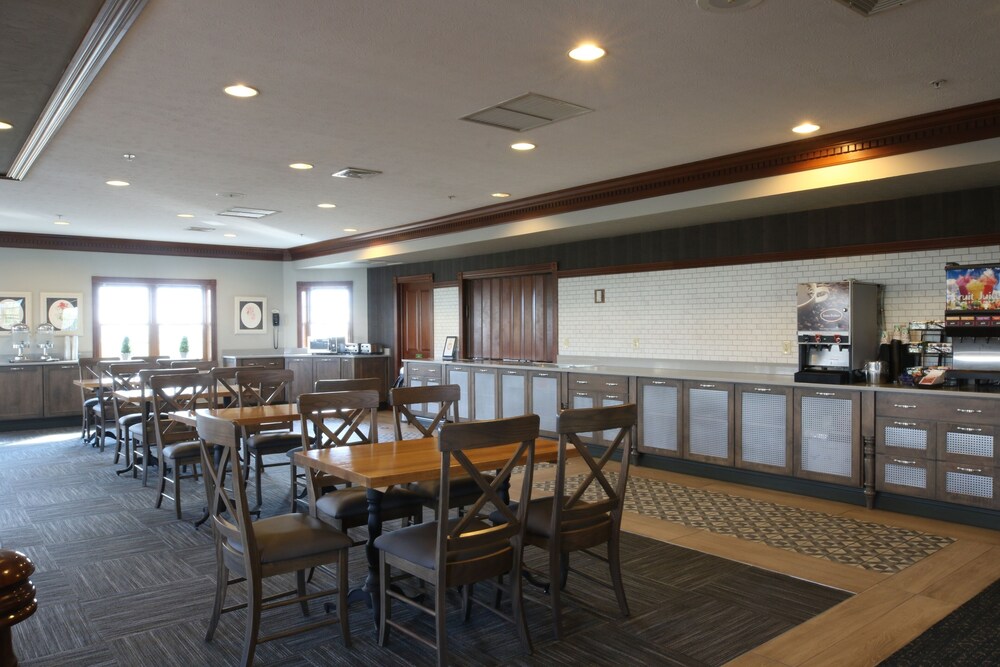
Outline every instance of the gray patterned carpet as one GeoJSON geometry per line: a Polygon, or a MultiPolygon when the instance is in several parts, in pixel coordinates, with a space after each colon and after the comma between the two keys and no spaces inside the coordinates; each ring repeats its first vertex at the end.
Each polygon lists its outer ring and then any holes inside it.
{"type": "MultiPolygon", "coordinates": [[[[128,476],[116,477],[110,455],[81,444],[71,429],[0,434],[0,546],[24,551],[35,563],[39,606],[37,614],[13,628],[14,642],[22,665],[191,666],[235,664],[241,646],[243,616],[239,613],[224,618],[213,642],[203,641],[214,585],[214,555],[210,533],[190,525],[205,503],[201,484],[188,484],[184,494],[184,520],[175,519],[171,510],[153,508],[154,492],[128,476]]],[[[454,612],[448,617],[454,662],[463,665],[720,665],[849,597],[845,593],[633,535],[623,535],[624,566],[631,617],[621,619],[611,592],[571,575],[568,589],[580,596],[565,605],[565,640],[557,642],[551,639],[550,614],[541,591],[529,590],[526,607],[535,653],[525,656],[511,629],[480,609],[466,625],[454,612]]],[[[431,665],[433,653],[396,633],[387,648],[377,647],[370,612],[359,603],[350,609],[353,647],[345,650],[337,630],[325,629],[263,645],[257,651],[257,665],[335,665],[340,664],[431,665]]],[[[277,467],[264,477],[264,516],[287,511],[287,472],[277,467]]],[[[363,550],[354,549],[350,569],[352,582],[359,584],[366,573],[363,550]]],[[[297,622],[301,618],[294,607],[265,622],[265,627],[297,622]]],[[[605,577],[604,565],[574,558],[574,564],[605,577]]],[[[539,566],[545,555],[532,548],[527,557],[539,566]]],[[[426,631],[431,625],[423,617],[418,622],[426,631]]]]}

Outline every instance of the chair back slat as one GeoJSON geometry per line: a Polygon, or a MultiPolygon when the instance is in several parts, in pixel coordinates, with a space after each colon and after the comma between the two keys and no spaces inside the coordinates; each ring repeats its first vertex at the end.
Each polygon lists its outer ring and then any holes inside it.
{"type": "MultiPolygon", "coordinates": [[[[235,379],[237,387],[237,407],[247,407],[286,404],[289,388],[294,379],[294,371],[287,369],[253,369],[236,372],[235,379]]],[[[243,428],[244,439],[256,433],[268,431],[291,431],[293,420],[281,420],[243,428]]]]}
{"type": "Polygon", "coordinates": [[[316,380],[314,384],[314,392],[318,393],[338,391],[349,391],[370,390],[381,391],[382,381],[378,378],[343,378],[341,379],[326,379],[316,380]]]}
{"type": "Polygon", "coordinates": [[[180,372],[155,374],[149,380],[153,417],[158,445],[161,449],[168,444],[197,439],[197,429],[168,417],[167,413],[191,411],[209,406],[209,391],[211,383],[211,377],[205,373],[190,372],[185,369],[171,369],[180,372]]]}
{"type": "Polygon", "coordinates": [[[196,419],[196,431],[200,442],[203,471],[205,475],[210,514],[217,539],[221,547],[243,558],[250,572],[250,564],[258,560],[257,547],[249,510],[239,454],[239,440],[233,422],[208,415],[199,414],[196,419]],[[231,483],[226,485],[227,478],[231,483]]]}
{"type": "Polygon", "coordinates": [[[448,422],[458,423],[458,405],[461,395],[461,387],[455,383],[450,385],[431,385],[415,387],[402,387],[392,388],[389,393],[389,403],[393,409],[395,436],[398,441],[403,439],[402,424],[404,420],[418,430],[422,437],[432,437],[441,425],[448,422]],[[429,425],[425,425],[413,414],[411,406],[437,403],[439,407],[437,412],[432,418],[429,425]]]}
{"type": "Polygon", "coordinates": [[[236,378],[237,372],[254,370],[254,367],[242,366],[222,367],[216,366],[210,370],[210,374],[214,381],[211,395],[213,407],[219,407],[230,405],[238,405],[239,390],[236,378]]]}
{"type": "Polygon", "coordinates": [[[298,399],[298,406],[303,437],[303,447],[307,450],[378,442],[377,411],[379,400],[378,391],[370,389],[365,390],[325,392],[301,394],[298,399]],[[367,422],[367,433],[363,428],[367,422]]]}

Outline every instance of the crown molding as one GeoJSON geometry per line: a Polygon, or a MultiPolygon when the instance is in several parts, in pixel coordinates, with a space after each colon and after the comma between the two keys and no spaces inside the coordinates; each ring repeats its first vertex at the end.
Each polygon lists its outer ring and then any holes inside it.
{"type": "Polygon", "coordinates": [[[203,244],[188,244],[93,237],[5,232],[0,232],[0,247],[45,250],[134,254],[193,257],[213,259],[228,259],[274,261],[284,261],[289,259],[287,251],[280,249],[260,248],[241,246],[218,246],[203,244]]]}

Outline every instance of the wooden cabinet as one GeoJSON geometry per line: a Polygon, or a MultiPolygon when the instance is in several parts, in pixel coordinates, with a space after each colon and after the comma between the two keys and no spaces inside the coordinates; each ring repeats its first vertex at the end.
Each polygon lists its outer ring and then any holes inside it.
{"type": "Polygon", "coordinates": [[[734,407],[734,426],[735,447],[734,460],[736,467],[778,474],[791,475],[793,468],[793,392],[791,387],[750,384],[737,384],[735,388],[734,407]]]}
{"type": "MultiPolygon", "coordinates": [[[[405,374],[407,385],[412,387],[435,386],[442,384],[442,368],[440,364],[417,362],[405,362],[405,374]]],[[[421,404],[411,406],[411,411],[418,416],[432,417],[438,412],[439,404],[421,404]]]]}
{"type": "Polygon", "coordinates": [[[679,380],[648,378],[638,378],[636,382],[637,386],[638,420],[638,448],[640,452],[677,457],[681,456],[681,444],[683,440],[683,382],[679,380]]]}
{"type": "Polygon", "coordinates": [[[294,377],[288,392],[288,401],[295,402],[300,394],[309,393],[314,390],[314,383],[313,360],[307,357],[302,357],[298,358],[293,357],[285,359],[285,368],[294,372],[294,377]]]}
{"type": "Polygon", "coordinates": [[[280,356],[270,357],[242,357],[236,356],[234,357],[228,356],[223,358],[224,366],[242,366],[267,369],[285,369],[285,358],[280,356]]]}
{"type": "Polygon", "coordinates": [[[859,391],[838,388],[822,389],[796,388],[794,394],[795,423],[794,474],[799,477],[838,484],[861,486],[861,400],[859,391]]]}
{"type": "Polygon", "coordinates": [[[341,379],[344,377],[342,360],[337,357],[317,356],[312,361],[312,377],[313,385],[318,380],[341,379]]]}
{"type": "MultiPolygon", "coordinates": [[[[567,399],[568,407],[572,409],[616,406],[627,403],[629,394],[629,378],[624,376],[570,373],[567,376],[567,399]]],[[[584,433],[580,435],[584,441],[607,443],[613,440],[615,432],[609,431],[600,433],[584,433]]]]}
{"type": "MultiPolygon", "coordinates": [[[[390,357],[382,355],[357,355],[341,357],[340,378],[350,379],[371,378],[378,378],[380,382],[379,394],[381,402],[386,402],[388,398],[388,391],[390,386],[389,371],[390,357]]],[[[321,364],[327,362],[322,357],[315,360],[321,364]]],[[[317,370],[315,379],[321,379],[317,370]]]]}
{"type": "Polygon", "coordinates": [[[691,381],[685,381],[683,385],[684,389],[684,457],[693,460],[731,466],[734,460],[733,435],[733,399],[734,385],[730,383],[691,381]]]}
{"type": "Polygon", "coordinates": [[[531,370],[528,373],[528,414],[537,414],[540,419],[540,435],[556,438],[556,420],[562,405],[561,397],[562,393],[562,372],[531,370]]]}
{"type": "Polygon", "coordinates": [[[44,413],[43,365],[8,365],[0,368],[0,419],[25,419],[42,417],[44,413]]]}
{"type": "Polygon", "coordinates": [[[63,363],[55,365],[46,365],[43,369],[44,403],[44,417],[80,416],[82,408],[82,400],[80,390],[74,383],[80,377],[80,368],[78,363],[63,363]]]}

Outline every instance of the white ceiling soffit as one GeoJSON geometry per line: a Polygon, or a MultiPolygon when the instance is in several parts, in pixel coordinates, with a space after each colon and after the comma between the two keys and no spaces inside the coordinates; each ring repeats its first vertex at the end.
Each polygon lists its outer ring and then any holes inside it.
{"type": "Polygon", "coordinates": [[[460,119],[519,132],[529,130],[573,117],[592,112],[590,108],[531,92],[465,116],[460,119]]]}
{"type": "Polygon", "coordinates": [[[863,15],[868,16],[906,3],[909,0],[834,0],[841,4],[845,5],[863,15]]]}

